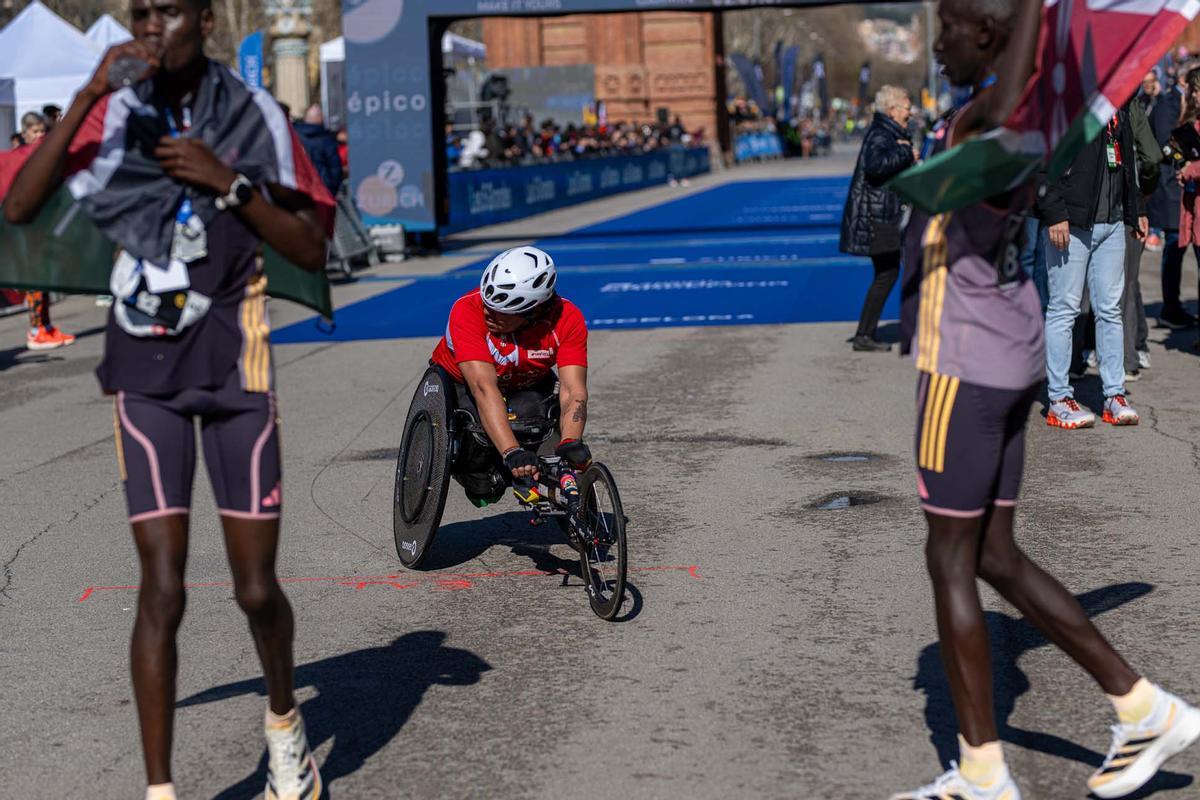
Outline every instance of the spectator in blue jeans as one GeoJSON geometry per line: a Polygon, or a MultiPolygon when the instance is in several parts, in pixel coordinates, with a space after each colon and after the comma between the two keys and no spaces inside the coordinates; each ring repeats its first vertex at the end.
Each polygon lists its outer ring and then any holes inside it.
{"type": "Polygon", "coordinates": [[[1095,425],[1095,414],[1076,403],[1068,374],[1072,351],[1072,328],[1080,312],[1085,283],[1090,289],[1091,306],[1096,317],[1096,346],[1104,395],[1103,420],[1115,425],[1135,425],[1140,419],[1126,399],[1123,325],[1121,301],[1125,286],[1126,224],[1143,239],[1148,229],[1143,198],[1137,184],[1135,146],[1128,108],[1119,109],[1100,136],[1084,147],[1061,178],[1047,184],[1036,206],[1048,239],[1045,251],[1049,293],[1045,332],[1049,405],[1046,421],[1052,426],[1073,429],[1095,425]]]}

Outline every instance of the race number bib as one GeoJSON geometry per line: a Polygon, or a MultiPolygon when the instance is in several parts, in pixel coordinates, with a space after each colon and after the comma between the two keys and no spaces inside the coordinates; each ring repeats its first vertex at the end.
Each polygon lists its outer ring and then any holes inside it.
{"type": "Polygon", "coordinates": [[[110,289],[114,297],[113,312],[115,322],[128,334],[141,338],[175,336],[204,317],[211,306],[211,298],[191,290],[186,264],[176,259],[163,266],[149,264],[122,251],[115,263],[110,278],[110,289]]]}

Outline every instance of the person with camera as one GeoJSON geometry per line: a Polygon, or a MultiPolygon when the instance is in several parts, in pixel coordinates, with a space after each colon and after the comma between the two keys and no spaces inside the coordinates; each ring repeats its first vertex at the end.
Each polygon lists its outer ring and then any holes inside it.
{"type": "Polygon", "coordinates": [[[915,154],[907,128],[912,103],[904,90],[893,86],[883,86],[877,94],[873,120],[865,135],[847,197],[841,225],[840,250],[849,254],[870,256],[874,266],[874,278],[868,289],[853,342],[855,351],[890,352],[891,346],[876,339],[877,326],[885,303],[899,275],[901,260],[903,206],[898,196],[884,186],[888,180],[914,164],[915,154]]]}
{"type": "Polygon", "coordinates": [[[1146,237],[1149,225],[1136,173],[1136,149],[1128,104],[1117,110],[1100,135],[1080,150],[1069,169],[1058,180],[1048,181],[1036,207],[1047,232],[1046,262],[1050,297],[1046,315],[1046,368],[1050,404],[1046,420],[1049,425],[1069,429],[1094,426],[1096,415],[1076,402],[1068,377],[1073,345],[1073,325],[1080,314],[1084,287],[1088,285],[1095,318],[1096,346],[1104,395],[1103,420],[1115,425],[1136,425],[1140,418],[1125,396],[1124,330],[1121,302],[1125,287],[1126,225],[1130,226],[1139,240],[1146,237]]]}

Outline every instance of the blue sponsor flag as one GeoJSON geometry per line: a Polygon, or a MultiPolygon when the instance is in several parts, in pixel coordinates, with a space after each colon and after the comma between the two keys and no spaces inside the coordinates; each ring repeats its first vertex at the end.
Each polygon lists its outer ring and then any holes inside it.
{"type": "Polygon", "coordinates": [[[263,87],[262,73],[264,54],[263,48],[264,36],[260,30],[250,34],[243,39],[239,47],[239,69],[243,78],[248,85],[255,88],[263,87]]]}
{"type": "Polygon", "coordinates": [[[760,114],[770,114],[770,105],[762,79],[761,70],[743,54],[733,53],[730,58],[743,82],[748,96],[758,106],[760,114]]]}
{"type": "Polygon", "coordinates": [[[781,119],[791,114],[791,98],[793,93],[799,56],[799,47],[791,46],[784,51],[780,68],[782,74],[780,82],[783,90],[783,102],[784,108],[780,113],[781,119]]]}

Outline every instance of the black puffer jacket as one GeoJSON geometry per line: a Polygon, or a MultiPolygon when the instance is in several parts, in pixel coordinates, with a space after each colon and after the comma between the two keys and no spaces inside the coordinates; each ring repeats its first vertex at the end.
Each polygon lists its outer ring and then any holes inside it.
{"type": "Polygon", "coordinates": [[[869,255],[871,247],[872,222],[898,224],[902,214],[902,205],[899,197],[882,185],[915,162],[911,145],[897,143],[909,138],[907,131],[885,114],[876,112],[864,138],[849,191],[842,219],[840,246],[841,251],[857,255],[869,255]]]}

